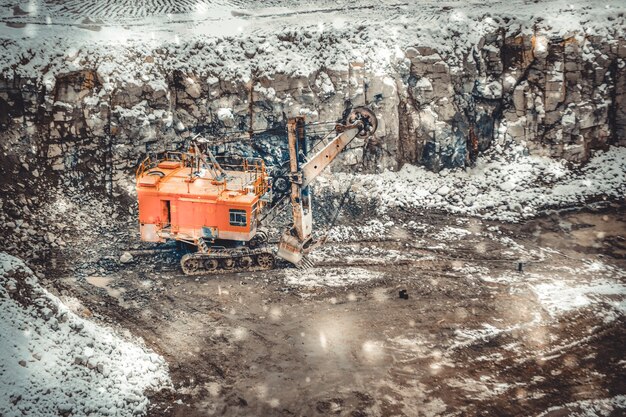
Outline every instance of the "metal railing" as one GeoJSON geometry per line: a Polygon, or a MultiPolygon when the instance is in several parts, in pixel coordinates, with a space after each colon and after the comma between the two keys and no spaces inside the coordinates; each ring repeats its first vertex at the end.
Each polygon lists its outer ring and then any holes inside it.
{"type": "MultiPolygon", "coordinates": [[[[215,158],[223,170],[244,173],[244,180],[241,186],[242,191],[251,186],[255,194],[262,195],[266,193],[268,189],[268,185],[266,167],[264,161],[260,158],[245,158],[238,161],[232,158],[220,156],[215,158]]],[[[207,157],[201,157],[194,153],[188,152],[167,151],[152,155],[148,155],[139,165],[135,173],[137,180],[151,170],[157,168],[163,162],[172,161],[180,163],[180,167],[195,168],[205,167],[207,157]]],[[[228,182],[228,176],[221,181],[228,182]]],[[[192,174],[198,174],[192,170],[192,174]]]]}

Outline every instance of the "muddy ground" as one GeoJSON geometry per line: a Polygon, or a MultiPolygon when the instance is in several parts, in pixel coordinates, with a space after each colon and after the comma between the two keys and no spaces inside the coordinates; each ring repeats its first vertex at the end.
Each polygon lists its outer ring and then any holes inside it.
{"type": "MultiPolygon", "coordinates": [[[[577,411],[607,410],[608,415],[621,415],[626,391],[625,366],[626,207],[616,204],[604,209],[553,213],[518,225],[438,214],[389,213],[383,223],[342,225],[347,233],[322,247],[310,257],[317,266],[304,272],[284,265],[274,271],[192,278],[182,275],[177,263],[180,254],[165,247],[134,250],[134,261],[124,266],[107,255],[82,265],[81,273],[62,272],[72,259],[53,259],[54,287],[64,301],[78,312],[127,329],[168,360],[175,389],[152,394],[150,416],[319,416],[538,415],[569,415],[577,411]],[[407,290],[408,299],[398,297],[401,290],[407,290]]],[[[131,249],[136,232],[132,228],[121,238],[131,249]]]]}

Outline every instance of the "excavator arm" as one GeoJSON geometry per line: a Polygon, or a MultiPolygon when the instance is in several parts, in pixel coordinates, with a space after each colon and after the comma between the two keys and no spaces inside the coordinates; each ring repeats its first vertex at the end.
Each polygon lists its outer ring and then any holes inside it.
{"type": "Polygon", "coordinates": [[[356,124],[344,127],[344,131],[338,135],[318,152],[307,162],[302,167],[302,180],[301,187],[307,187],[347,146],[359,133],[359,125],[356,124]]]}
{"type": "Polygon", "coordinates": [[[287,126],[288,134],[290,161],[291,200],[293,219],[293,226],[282,235],[279,245],[278,256],[296,265],[300,263],[311,242],[312,224],[312,210],[309,186],[319,175],[350,143],[356,136],[366,138],[375,132],[377,125],[377,120],[375,116],[368,108],[358,107],[351,112],[345,125],[336,125],[337,135],[327,143],[310,158],[305,158],[304,153],[306,146],[304,138],[304,118],[298,117],[290,119],[287,126]]]}

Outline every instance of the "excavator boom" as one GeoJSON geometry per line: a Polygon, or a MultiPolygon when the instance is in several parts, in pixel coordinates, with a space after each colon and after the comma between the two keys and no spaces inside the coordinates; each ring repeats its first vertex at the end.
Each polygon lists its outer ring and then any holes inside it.
{"type": "Polygon", "coordinates": [[[318,152],[307,162],[302,167],[302,184],[298,184],[302,187],[306,187],[318,177],[319,175],[336,157],[359,133],[359,126],[355,125],[351,126],[347,126],[346,129],[332,140],[318,152]]]}
{"type": "Polygon", "coordinates": [[[296,265],[300,263],[311,242],[312,224],[312,209],[310,197],[309,186],[320,174],[341,152],[357,136],[364,138],[373,134],[377,126],[377,118],[368,108],[360,107],[353,110],[348,119],[346,125],[336,125],[337,136],[327,143],[308,160],[303,157],[303,149],[306,145],[304,138],[304,118],[300,117],[290,119],[288,123],[288,133],[290,160],[291,199],[293,219],[293,226],[282,235],[277,254],[280,258],[284,259],[296,265]]]}

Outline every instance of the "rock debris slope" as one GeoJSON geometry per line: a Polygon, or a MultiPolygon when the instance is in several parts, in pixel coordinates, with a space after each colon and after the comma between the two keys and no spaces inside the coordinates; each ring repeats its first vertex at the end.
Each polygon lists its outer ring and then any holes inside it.
{"type": "Polygon", "coordinates": [[[38,280],[29,268],[20,260],[5,253],[0,253],[0,309],[2,316],[0,323],[0,409],[0,415],[9,416],[105,415],[116,416],[144,415],[147,410],[148,400],[143,393],[147,390],[156,390],[169,385],[168,367],[162,357],[140,345],[122,338],[112,330],[80,317],[59,299],[40,286],[38,280]]]}

